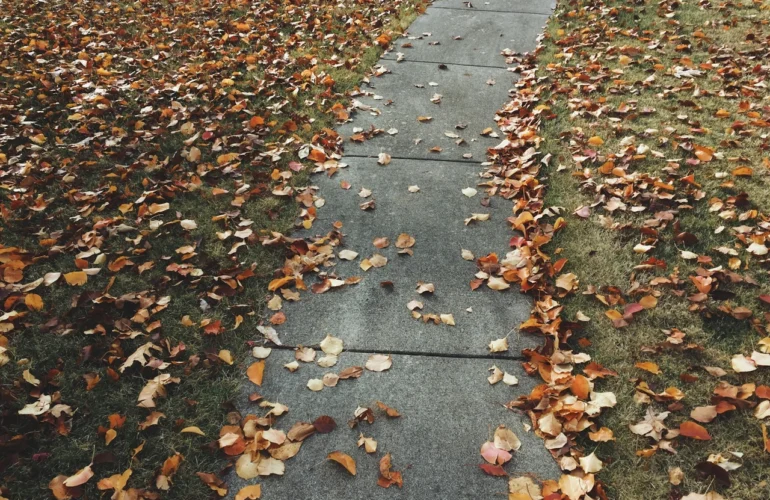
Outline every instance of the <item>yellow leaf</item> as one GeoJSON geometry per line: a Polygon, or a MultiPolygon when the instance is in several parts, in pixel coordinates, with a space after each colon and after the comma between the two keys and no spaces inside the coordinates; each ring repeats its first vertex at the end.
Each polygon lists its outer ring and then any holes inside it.
{"type": "Polygon", "coordinates": [[[180,431],[181,433],[185,433],[196,434],[201,436],[205,436],[205,434],[199,427],[195,426],[190,426],[185,428],[180,431]]]}
{"type": "Polygon", "coordinates": [[[75,271],[68,273],[64,274],[65,281],[72,286],[80,286],[84,285],[87,281],[87,274],[83,271],[75,271]]]}
{"type": "Polygon", "coordinates": [[[660,374],[661,370],[657,364],[653,362],[639,362],[635,364],[635,367],[649,372],[655,374],[660,374]]]}
{"type": "Polygon", "coordinates": [[[218,355],[219,359],[228,364],[228,365],[232,365],[234,363],[231,352],[228,350],[220,350],[218,355]]]}

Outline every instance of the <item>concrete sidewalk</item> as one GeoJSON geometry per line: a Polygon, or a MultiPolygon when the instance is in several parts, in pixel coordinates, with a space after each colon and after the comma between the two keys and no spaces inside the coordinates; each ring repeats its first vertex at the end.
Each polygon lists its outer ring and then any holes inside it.
{"type": "MultiPolygon", "coordinates": [[[[504,48],[519,52],[532,50],[553,6],[552,1],[498,0],[479,1],[443,0],[434,3],[379,62],[391,72],[370,79],[369,96],[358,100],[379,110],[379,114],[360,111],[338,131],[347,139],[360,129],[378,128],[388,132],[361,143],[346,140],[344,162],[351,165],[330,178],[321,175],[313,179],[325,201],[314,228],[329,228],[334,220],[343,222],[344,247],[360,254],[351,262],[341,260],[329,272],[341,277],[364,276],[361,284],[283,304],[288,321],[275,329],[286,346],[317,345],[328,333],[343,340],[345,349],[337,365],[326,369],[312,363],[301,363],[298,371],[290,373],[282,366],[295,358],[292,351],[274,349],[266,361],[265,382],[259,392],[267,399],[290,407],[275,426],[286,431],[295,423],[329,414],[339,425],[333,433],[310,436],[297,456],[286,461],[286,475],[260,478],[264,499],[488,498],[507,495],[506,481],[485,475],[477,466],[483,462],[478,450],[501,423],[516,432],[523,446],[505,467],[511,476],[530,474],[545,478],[558,478],[559,470],[539,439],[524,429],[528,419],[503,408],[502,404],[530,391],[535,381],[522,372],[519,360],[521,348],[535,345],[538,340],[519,333],[516,326],[528,317],[530,300],[515,289],[499,292],[483,287],[473,292],[469,284],[477,270],[474,262],[462,259],[462,248],[478,257],[493,251],[504,257],[512,234],[505,219],[511,215],[511,204],[500,199],[484,201],[481,174],[486,149],[501,141],[483,130],[497,131],[494,114],[505,102],[516,75],[505,65],[504,48]],[[352,365],[363,366],[370,353],[394,354],[392,369],[378,373],[364,370],[363,376],[314,393],[306,388],[307,381],[352,365]],[[346,425],[358,407],[372,407],[378,399],[403,414],[395,420],[379,415],[373,424],[361,423],[353,430],[346,425]],[[377,487],[378,459],[390,451],[395,469],[403,472],[403,489],[377,487]],[[426,323],[413,317],[406,304],[415,299],[425,303],[421,313],[453,314],[455,325],[426,323]],[[359,463],[356,478],[325,458],[336,449],[350,455],[359,463]],[[493,364],[520,379],[518,386],[490,385],[486,379],[493,364]],[[399,233],[408,233],[416,239],[412,256],[398,254],[394,244],[399,233]],[[364,271],[359,268],[361,261],[377,252],[389,260],[385,266],[364,271]],[[355,446],[360,432],[378,441],[377,453],[370,455],[355,446]],[[510,351],[491,356],[487,344],[508,334],[510,351]],[[435,294],[419,295],[415,289],[419,281],[435,284],[435,294]],[[375,237],[389,237],[391,246],[379,250],[371,244],[375,237]],[[473,212],[491,215],[488,221],[463,223],[473,212]],[[393,156],[385,167],[376,162],[380,152],[393,156]],[[375,210],[360,210],[360,202],[375,199],[375,210]],[[479,190],[472,198],[462,193],[468,186],[479,190]],[[365,200],[357,195],[363,187],[373,193],[365,200]],[[346,191],[339,186],[344,180],[353,186],[346,191]],[[379,285],[383,281],[393,282],[392,288],[379,285]]],[[[253,387],[245,387],[241,413],[260,413],[260,409],[246,400],[253,387]]],[[[245,483],[233,474],[230,490],[234,495],[245,483]]]]}

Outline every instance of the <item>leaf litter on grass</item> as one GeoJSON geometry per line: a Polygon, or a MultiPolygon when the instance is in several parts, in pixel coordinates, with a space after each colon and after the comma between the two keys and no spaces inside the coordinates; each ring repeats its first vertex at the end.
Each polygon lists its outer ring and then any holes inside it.
{"type": "MultiPolygon", "coordinates": [[[[296,441],[277,443],[269,420],[286,412],[280,403],[263,402],[267,416],[244,418],[249,426],[225,426],[213,446],[201,446],[201,435],[214,435],[223,422],[233,419],[221,405],[236,389],[225,384],[212,393],[205,388],[241,365],[240,346],[256,325],[275,255],[283,251],[296,256],[272,285],[272,325],[284,321],[278,300],[298,300],[297,273],[332,258],[339,234],[309,244],[281,236],[292,223],[310,228],[323,201],[305,184],[309,171],[333,173],[340,165],[340,137],[328,127],[349,118],[356,83],[409,19],[424,9],[423,2],[360,2],[355,5],[298,5],[283,2],[195,1],[179,3],[154,2],[102,4],[55,1],[31,6],[23,2],[6,2],[2,18],[5,90],[0,121],[0,176],[4,190],[0,207],[4,239],[0,252],[3,310],[0,319],[0,370],[4,411],[0,421],[4,479],[0,494],[17,498],[37,497],[46,488],[57,498],[95,496],[97,490],[110,491],[118,498],[192,498],[228,490],[217,473],[191,470],[193,462],[217,471],[256,433],[254,421],[265,424],[260,433],[273,455],[241,461],[243,470],[279,474],[296,441]],[[136,460],[130,470],[118,466],[136,460]],[[139,433],[120,430],[139,426],[139,433]]],[[[357,283],[351,279],[324,278],[311,285],[315,293],[357,283]]],[[[271,326],[259,325],[259,331],[276,344],[280,341],[271,326]]],[[[265,373],[257,361],[248,376],[259,384],[265,373]]],[[[259,487],[239,492],[241,498],[259,498],[259,487]]]]}
{"type": "Polygon", "coordinates": [[[666,497],[679,499],[764,498],[769,494],[762,470],[770,456],[764,419],[769,416],[766,395],[768,357],[766,243],[767,234],[766,157],[766,68],[767,10],[759,3],[712,3],[582,1],[558,6],[534,54],[503,53],[521,74],[511,101],[497,114],[506,138],[489,152],[493,163],[479,187],[513,201],[511,251],[503,257],[493,254],[476,259],[479,271],[470,286],[517,284],[536,299],[531,317],[519,328],[544,335],[544,346],[524,351],[526,370],[544,383],[507,406],[528,412],[534,427],[565,473],[558,481],[510,480],[511,499],[565,495],[569,499],[666,497]],[[607,369],[598,363],[612,360],[607,369]]]}

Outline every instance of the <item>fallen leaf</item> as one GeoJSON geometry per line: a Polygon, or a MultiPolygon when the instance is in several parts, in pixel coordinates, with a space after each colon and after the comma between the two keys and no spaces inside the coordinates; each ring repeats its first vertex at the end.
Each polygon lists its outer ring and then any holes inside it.
{"type": "Polygon", "coordinates": [[[700,425],[694,422],[689,421],[685,421],[679,426],[680,434],[683,436],[698,440],[710,440],[711,437],[706,429],[700,425]]]}
{"type": "Polygon", "coordinates": [[[69,488],[73,488],[84,484],[92,478],[94,474],[91,468],[91,465],[88,465],[63,481],[63,485],[69,488]]]}
{"type": "Polygon", "coordinates": [[[498,339],[490,342],[489,347],[490,352],[504,352],[508,350],[508,342],[507,338],[498,339]]]}
{"type": "Polygon", "coordinates": [[[245,486],[236,493],[235,500],[255,500],[261,498],[261,485],[257,484],[245,486]]]}
{"type": "Polygon", "coordinates": [[[261,387],[262,383],[265,369],[265,364],[264,360],[263,360],[252,363],[247,370],[247,376],[251,382],[261,387]]]}
{"type": "Polygon", "coordinates": [[[350,474],[354,476],[356,475],[356,463],[354,459],[348,455],[339,451],[333,451],[327,455],[327,459],[334,461],[343,466],[348,472],[350,474]]]}
{"type": "Polygon", "coordinates": [[[377,372],[381,372],[390,369],[392,365],[392,360],[391,356],[387,355],[377,354],[373,354],[369,356],[369,357],[365,365],[366,369],[372,371],[377,372]]]}

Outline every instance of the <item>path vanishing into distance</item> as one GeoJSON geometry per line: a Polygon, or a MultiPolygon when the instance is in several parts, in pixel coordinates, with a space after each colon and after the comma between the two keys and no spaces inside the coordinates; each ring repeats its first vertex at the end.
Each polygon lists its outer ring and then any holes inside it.
{"type": "MultiPolygon", "coordinates": [[[[496,146],[505,135],[498,131],[493,117],[506,101],[516,76],[501,53],[532,51],[554,4],[547,0],[493,0],[483,1],[437,0],[378,63],[383,68],[362,85],[354,119],[337,130],[345,139],[344,167],[331,177],[321,174],[311,178],[325,202],[312,229],[299,236],[321,234],[340,220],[344,249],[359,253],[352,261],[341,260],[326,272],[337,277],[362,276],[360,284],[283,305],[288,321],[276,329],[285,347],[316,346],[328,333],[343,340],[345,349],[332,369],[304,362],[294,374],[282,367],[296,358],[293,349],[274,349],[266,361],[266,372],[285,376],[267,376],[259,392],[266,399],[287,405],[291,411],[278,423],[286,430],[296,421],[312,421],[320,415],[332,416],[338,427],[333,433],[314,436],[303,443],[301,453],[287,461],[285,475],[244,481],[231,473],[233,494],[245,485],[260,482],[265,499],[494,498],[507,496],[507,481],[484,474],[477,466],[483,462],[478,450],[501,423],[516,433],[523,445],[506,468],[512,477],[529,474],[545,479],[559,477],[557,466],[539,438],[527,431],[528,417],[503,408],[504,404],[530,391],[537,381],[523,372],[520,361],[521,348],[538,345],[540,340],[518,331],[518,325],[529,317],[530,299],[513,288],[499,293],[483,286],[474,292],[469,285],[477,270],[474,261],[463,259],[462,249],[477,257],[492,252],[503,255],[509,251],[511,203],[500,198],[487,199],[479,185],[487,148],[496,146]],[[306,387],[308,381],[353,365],[363,366],[371,353],[392,354],[392,367],[385,372],[367,372],[360,378],[315,393],[306,387]],[[376,408],[376,400],[398,410],[402,416],[391,420],[380,412],[372,425],[362,421],[352,430],[346,425],[359,407],[376,408]],[[394,469],[403,474],[403,487],[378,488],[379,461],[390,452],[394,469]],[[454,326],[415,319],[406,304],[416,300],[424,304],[417,314],[453,315],[454,326]],[[332,450],[347,453],[357,461],[356,478],[326,458],[332,450]],[[487,379],[493,365],[518,379],[518,385],[490,384],[487,379]],[[399,254],[394,242],[402,232],[414,237],[413,255],[399,254]],[[491,355],[488,342],[508,336],[509,347],[505,356],[491,355]],[[355,445],[361,433],[378,441],[376,453],[369,454],[355,445]],[[387,257],[387,264],[362,272],[360,262],[377,254],[387,257]],[[360,143],[349,139],[374,127],[384,132],[360,143]],[[435,285],[435,293],[418,294],[418,281],[435,285]],[[383,236],[391,240],[388,248],[376,249],[372,241],[383,236]],[[464,223],[473,214],[490,214],[490,220],[464,223]],[[375,209],[363,210],[360,204],[374,201],[375,209]]],[[[246,414],[254,411],[247,397],[254,387],[245,387],[240,409],[246,414]]]]}

